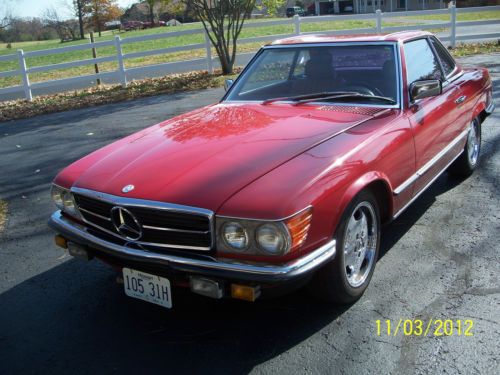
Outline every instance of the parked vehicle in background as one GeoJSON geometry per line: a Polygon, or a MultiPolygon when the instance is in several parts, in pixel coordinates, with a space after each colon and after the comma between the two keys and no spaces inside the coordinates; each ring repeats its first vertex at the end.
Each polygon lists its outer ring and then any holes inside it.
{"type": "Polygon", "coordinates": [[[137,30],[139,30],[143,28],[143,23],[140,21],[127,21],[122,24],[122,29],[126,31],[137,30]]]}
{"type": "Polygon", "coordinates": [[[444,171],[468,177],[478,165],[481,146],[481,124],[493,110],[492,85],[487,68],[461,68],[438,40],[430,33],[416,31],[372,36],[299,36],[276,41],[260,50],[234,83],[228,82],[228,90],[221,102],[166,121],[104,147],[67,167],[53,180],[52,197],[59,210],[52,215],[49,224],[57,233],[55,241],[72,255],[86,260],[96,257],[114,266],[124,278],[126,295],[171,308],[174,287],[190,288],[192,292],[215,298],[229,297],[253,301],[258,297],[308,284],[312,293],[330,302],[351,303],[360,298],[371,280],[379,254],[381,225],[398,217],[444,171]]]}
{"type": "Polygon", "coordinates": [[[293,6],[295,7],[290,7],[286,9],[286,16],[289,18],[295,16],[293,15],[305,16],[306,14],[304,9],[298,6],[293,6]]]}

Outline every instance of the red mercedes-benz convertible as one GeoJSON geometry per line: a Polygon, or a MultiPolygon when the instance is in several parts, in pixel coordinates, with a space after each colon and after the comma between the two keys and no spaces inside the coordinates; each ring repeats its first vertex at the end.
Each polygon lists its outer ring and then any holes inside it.
{"type": "Polygon", "coordinates": [[[320,298],[339,303],[351,303],[360,297],[370,282],[379,252],[381,226],[401,214],[444,171],[467,176],[477,167],[481,141],[481,123],[493,110],[491,83],[487,69],[462,69],[433,35],[422,32],[404,32],[381,36],[301,36],[277,41],[262,48],[235,81],[227,83],[227,92],[219,103],[176,117],[129,136],[95,152],[70,165],[55,178],[51,195],[59,210],[52,215],[49,224],[57,233],[55,241],[72,255],[83,259],[100,258],[120,271],[126,294],[170,308],[178,286],[199,294],[215,298],[229,297],[249,300],[307,284],[320,298]]]}

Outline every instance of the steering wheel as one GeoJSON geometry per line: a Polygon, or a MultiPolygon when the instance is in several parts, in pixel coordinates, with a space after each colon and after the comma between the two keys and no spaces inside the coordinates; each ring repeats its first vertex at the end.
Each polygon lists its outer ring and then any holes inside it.
{"type": "Polygon", "coordinates": [[[348,85],[343,87],[343,90],[348,91],[353,91],[362,94],[373,95],[371,96],[381,95],[381,93],[379,89],[375,88],[370,88],[369,86],[363,85],[348,85]]]}

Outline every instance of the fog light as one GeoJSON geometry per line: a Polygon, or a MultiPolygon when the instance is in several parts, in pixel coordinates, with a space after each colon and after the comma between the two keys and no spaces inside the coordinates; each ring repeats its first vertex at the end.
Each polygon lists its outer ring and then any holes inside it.
{"type": "Polygon", "coordinates": [[[56,235],[54,239],[56,245],[62,248],[67,249],[67,239],[60,235],[56,235]]]}
{"type": "Polygon", "coordinates": [[[192,292],[208,297],[213,298],[219,299],[223,297],[224,293],[223,286],[219,282],[212,280],[204,278],[192,277],[190,280],[190,287],[192,292]]]}
{"type": "Polygon", "coordinates": [[[253,302],[259,297],[261,293],[260,286],[254,286],[256,287],[235,284],[231,284],[231,294],[232,298],[253,302]]]}
{"type": "Polygon", "coordinates": [[[87,261],[91,260],[94,256],[88,252],[87,248],[81,245],[77,244],[73,242],[68,242],[67,245],[68,251],[70,255],[74,257],[82,260],[87,261]]]}

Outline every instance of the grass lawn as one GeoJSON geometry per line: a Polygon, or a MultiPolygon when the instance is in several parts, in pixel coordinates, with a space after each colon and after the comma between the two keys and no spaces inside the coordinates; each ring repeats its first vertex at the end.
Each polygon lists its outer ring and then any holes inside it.
{"type": "MultiPolygon", "coordinates": [[[[500,19],[500,11],[485,11],[481,12],[461,13],[457,13],[457,22],[465,21],[469,21],[488,20],[500,19]]],[[[413,20],[424,20],[447,21],[451,20],[449,14],[438,14],[434,15],[414,16],[408,16],[404,19],[413,20]]]]}
{"type": "Polygon", "coordinates": [[[6,222],[7,212],[7,203],[4,201],[0,200],[0,232],[2,231],[6,222]]]}

